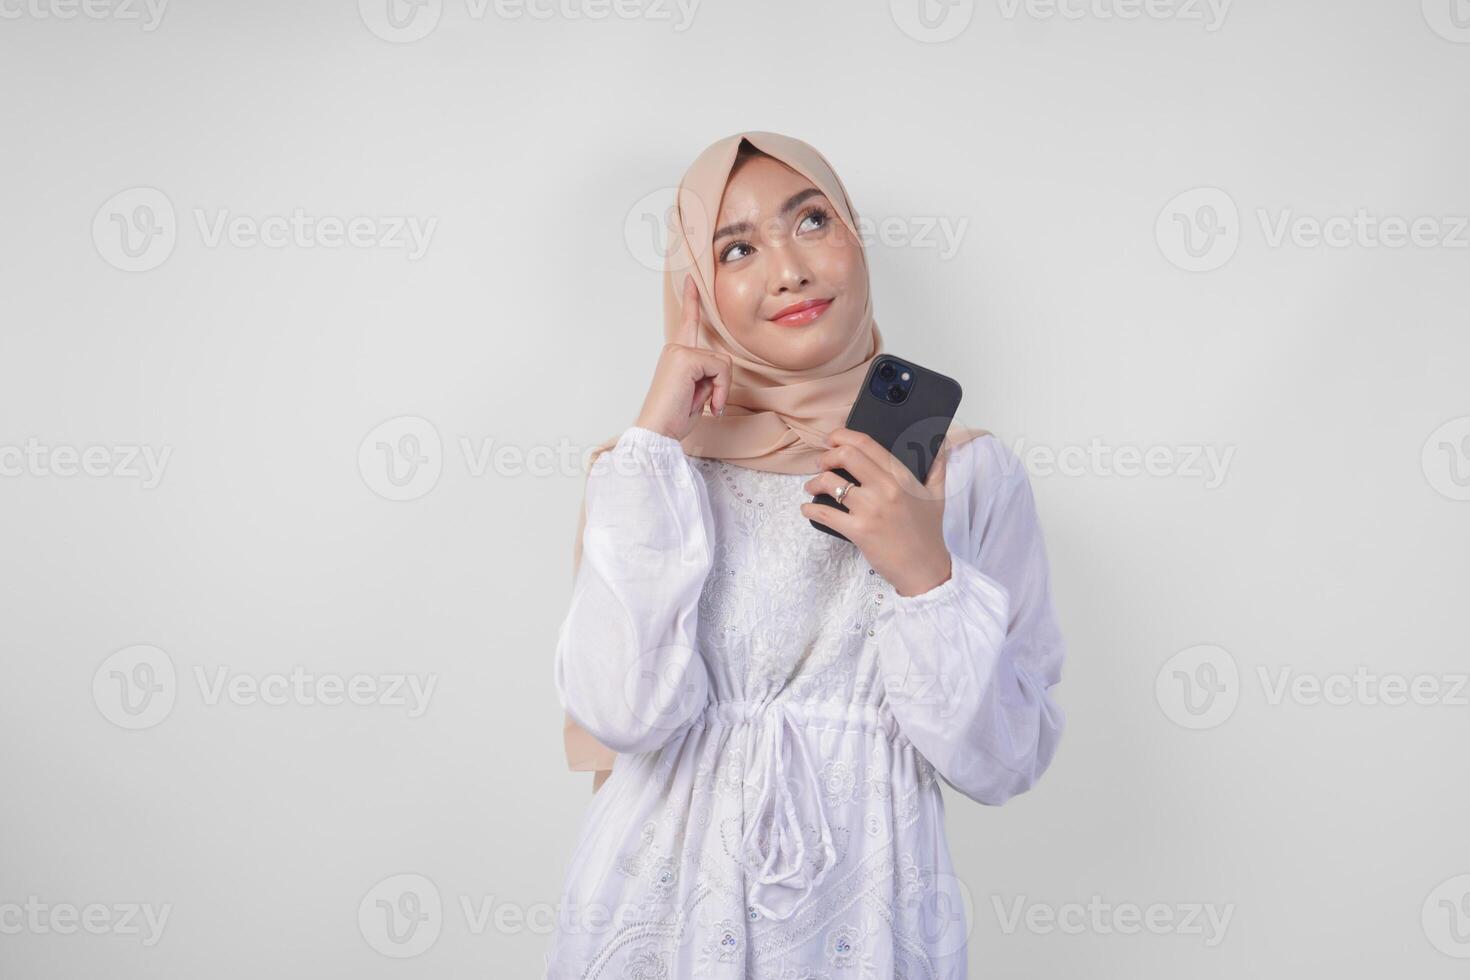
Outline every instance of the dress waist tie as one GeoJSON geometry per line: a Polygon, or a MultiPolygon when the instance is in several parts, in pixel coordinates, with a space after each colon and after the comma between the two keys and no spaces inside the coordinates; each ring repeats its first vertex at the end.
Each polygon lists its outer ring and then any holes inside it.
{"type": "Polygon", "coordinates": [[[786,920],[818,887],[836,862],[832,830],[822,795],[818,771],[796,717],[778,700],[760,712],[760,752],[764,761],[757,800],[741,839],[742,852],[748,872],[747,895],[749,910],[776,920],[786,920]]]}

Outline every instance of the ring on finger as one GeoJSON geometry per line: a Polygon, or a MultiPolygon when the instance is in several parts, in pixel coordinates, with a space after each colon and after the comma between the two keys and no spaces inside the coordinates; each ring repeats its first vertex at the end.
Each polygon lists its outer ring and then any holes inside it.
{"type": "Polygon", "coordinates": [[[842,503],[849,491],[853,488],[854,484],[850,483],[845,483],[833,492],[832,496],[837,503],[842,503]]]}

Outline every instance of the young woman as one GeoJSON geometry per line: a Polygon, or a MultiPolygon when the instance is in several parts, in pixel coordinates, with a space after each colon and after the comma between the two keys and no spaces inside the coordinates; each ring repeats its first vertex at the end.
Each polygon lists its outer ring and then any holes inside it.
{"type": "Polygon", "coordinates": [[[1052,605],[1044,543],[1025,469],[992,435],[953,427],[926,484],[920,485],[885,448],[842,424],[882,340],[871,312],[868,266],[849,195],[823,156],[799,139],[752,131],[721,140],[702,153],[681,182],[665,279],[666,343],[636,424],[602,447],[588,478],[579,564],[553,667],[572,767],[612,773],[595,793],[569,865],[547,967],[550,980],[730,978],[962,978],[967,975],[964,888],[952,871],[939,780],[977,802],[996,805],[1031,787],[1052,760],[1064,719],[1051,698],[1065,653],[1052,605]],[[856,479],[840,496],[849,512],[809,502],[846,486],[838,467],[856,479]],[[808,518],[839,530],[848,540],[820,533],[808,518]]]}

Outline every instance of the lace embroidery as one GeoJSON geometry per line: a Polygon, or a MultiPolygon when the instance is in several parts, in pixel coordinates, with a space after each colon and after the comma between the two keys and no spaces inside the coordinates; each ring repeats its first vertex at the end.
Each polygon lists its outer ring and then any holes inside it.
{"type": "MultiPolygon", "coordinates": [[[[901,734],[824,722],[803,729],[818,762],[816,784],[791,787],[796,794],[815,793],[827,806],[836,861],[821,888],[783,920],[767,919],[748,905],[742,843],[749,828],[757,851],[771,844],[770,825],[747,828],[753,805],[750,781],[769,763],[754,757],[743,727],[724,728],[702,721],[680,740],[700,755],[692,760],[678,747],[620,761],[621,774],[650,803],[629,827],[627,846],[614,855],[613,878],[624,882],[616,892],[636,916],[576,959],[581,980],[684,980],[674,973],[696,970],[701,978],[744,977],[747,963],[761,963],[760,975],[786,980],[846,980],[871,974],[891,942],[895,980],[936,980],[934,967],[917,935],[919,910],[939,872],[914,861],[913,846],[929,846],[927,830],[900,854],[903,835],[939,802],[933,767],[901,734]]],[[[894,591],[852,544],[814,530],[800,512],[806,476],[755,471],[716,460],[690,458],[708,493],[715,527],[712,563],[698,602],[698,639],[709,672],[712,699],[764,703],[776,698],[835,707],[882,705],[883,691],[877,668],[877,639],[894,591]]],[[[809,868],[819,860],[818,826],[800,821],[809,868]]]]}
{"type": "Polygon", "coordinates": [[[629,980],[669,980],[669,969],[663,953],[655,946],[650,945],[633,953],[624,969],[623,976],[629,980]]]}
{"type": "MultiPolygon", "coordinates": [[[[805,476],[748,470],[722,461],[698,459],[695,465],[706,481],[715,518],[717,543],[714,562],[699,600],[701,642],[718,662],[735,672],[748,694],[774,693],[800,677],[806,683],[842,660],[852,636],[860,636],[851,609],[855,589],[870,589],[865,560],[853,544],[813,530],[799,510],[805,476]]],[[[822,681],[822,700],[839,697],[852,684],[850,675],[822,681]]]]}
{"type": "Polygon", "coordinates": [[[769,924],[764,930],[754,926],[751,942],[754,957],[759,960],[777,957],[801,944],[858,901],[865,892],[873,891],[875,884],[890,879],[894,869],[891,853],[886,847],[868,856],[851,871],[828,888],[821,897],[785,922],[769,924]]]}
{"type": "Polygon", "coordinates": [[[677,949],[680,938],[686,928],[690,912],[708,893],[703,889],[697,887],[689,896],[686,907],[672,919],[660,919],[630,924],[619,930],[590,961],[581,976],[583,980],[598,980],[609,963],[622,948],[645,939],[650,941],[631,952],[622,971],[624,980],[679,980],[669,976],[668,971],[673,949],[677,949]],[[661,937],[670,941],[664,944],[657,941],[661,937]]]}
{"type": "Polygon", "coordinates": [[[911,854],[905,853],[900,858],[900,867],[895,884],[896,899],[899,903],[906,906],[920,901],[924,894],[934,889],[934,869],[930,867],[920,868],[915,862],[911,854]]]}
{"type": "Polygon", "coordinates": [[[715,923],[702,925],[706,940],[700,949],[696,965],[702,973],[720,964],[743,963],[744,953],[744,927],[729,919],[723,919],[715,923]]]}
{"type": "Polygon", "coordinates": [[[823,766],[823,793],[828,802],[833,805],[838,805],[876,799],[886,799],[892,794],[887,761],[860,767],[842,760],[831,760],[823,766]]]}
{"type": "Polygon", "coordinates": [[[829,963],[834,967],[842,969],[858,968],[865,974],[872,974],[875,970],[866,941],[869,930],[864,929],[850,923],[845,923],[835,927],[827,933],[824,952],[829,963]]]}

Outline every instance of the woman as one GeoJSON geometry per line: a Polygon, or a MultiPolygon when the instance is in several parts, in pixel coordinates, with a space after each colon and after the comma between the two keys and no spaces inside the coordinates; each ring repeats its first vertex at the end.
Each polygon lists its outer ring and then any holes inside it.
{"type": "Polygon", "coordinates": [[[1051,603],[1047,561],[1026,472],[990,434],[951,428],[944,453],[922,486],[882,446],[842,425],[882,339],[872,315],[867,262],[846,190],[821,154],[799,140],[761,131],[723,138],[700,155],[681,184],[665,278],[666,343],[636,424],[602,447],[589,475],[573,600],[560,632],[554,672],[572,766],[612,772],[593,800],[569,865],[546,975],[553,980],[729,978],[964,978],[967,934],[961,885],[952,872],[938,779],[980,803],[998,804],[1030,787],[1049,765],[1064,724],[1051,696],[1065,652],[1051,603]],[[848,513],[809,500],[844,487],[838,467],[856,478],[842,498],[848,513]],[[842,532],[848,541],[815,530],[808,518],[842,532]]]}

